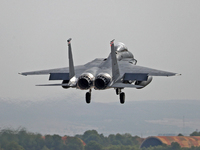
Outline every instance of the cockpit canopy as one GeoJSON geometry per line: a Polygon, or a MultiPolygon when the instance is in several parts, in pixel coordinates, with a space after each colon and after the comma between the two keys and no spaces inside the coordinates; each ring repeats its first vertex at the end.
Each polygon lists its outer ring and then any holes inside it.
{"type": "Polygon", "coordinates": [[[115,45],[115,50],[121,52],[129,51],[128,50],[128,48],[124,45],[126,44],[120,42],[115,45]]]}
{"type": "Polygon", "coordinates": [[[124,60],[128,60],[131,62],[129,63],[136,64],[137,62],[137,60],[135,60],[133,55],[129,50],[128,52],[128,48],[124,45],[126,44],[120,42],[118,43],[114,46],[116,55],[118,61],[124,60]]]}

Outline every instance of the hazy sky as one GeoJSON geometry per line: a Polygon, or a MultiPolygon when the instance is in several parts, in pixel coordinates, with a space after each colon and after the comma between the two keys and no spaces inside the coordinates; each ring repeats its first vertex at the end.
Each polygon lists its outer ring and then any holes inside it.
{"type": "MultiPolygon", "coordinates": [[[[84,64],[96,58],[106,58],[110,52],[109,41],[115,38],[117,42],[123,42],[134,55],[139,65],[183,74],[182,76],[174,77],[154,77],[152,83],[142,90],[130,89],[125,89],[126,97],[126,101],[143,100],[199,99],[200,93],[200,60],[200,0],[194,0],[127,0],[123,1],[119,0],[103,0],[99,1],[91,0],[82,0],[77,1],[69,0],[63,0],[55,1],[51,0],[35,1],[20,0],[16,1],[12,0],[1,0],[0,11],[0,68],[1,72],[0,77],[0,97],[9,98],[15,98],[24,100],[29,99],[40,100],[50,97],[67,97],[65,98],[76,96],[85,100],[85,91],[73,89],[64,90],[60,87],[35,87],[36,84],[48,83],[48,76],[32,76],[24,77],[17,74],[21,72],[55,68],[68,66],[68,61],[66,40],[71,37],[75,65],[84,64]]],[[[105,91],[93,91],[92,96],[92,101],[99,102],[110,102],[119,101],[118,97],[113,89],[105,91]]]]}

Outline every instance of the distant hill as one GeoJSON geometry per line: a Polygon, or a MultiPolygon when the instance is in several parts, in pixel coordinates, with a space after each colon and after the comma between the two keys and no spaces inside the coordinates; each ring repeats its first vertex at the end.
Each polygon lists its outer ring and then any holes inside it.
{"type": "Polygon", "coordinates": [[[97,103],[93,102],[89,105],[79,99],[69,100],[58,99],[33,102],[34,101],[24,101],[6,100],[0,99],[0,125],[1,129],[8,127],[15,128],[24,127],[33,132],[38,132],[44,134],[49,134],[70,135],[81,134],[87,130],[94,129],[103,134],[106,135],[114,133],[129,133],[133,135],[143,136],[143,137],[151,135],[166,134],[175,134],[182,133],[186,135],[192,133],[194,130],[199,129],[200,123],[200,101],[194,100],[181,100],[149,101],[129,101],[122,105],[118,102],[114,103],[97,103]]]}

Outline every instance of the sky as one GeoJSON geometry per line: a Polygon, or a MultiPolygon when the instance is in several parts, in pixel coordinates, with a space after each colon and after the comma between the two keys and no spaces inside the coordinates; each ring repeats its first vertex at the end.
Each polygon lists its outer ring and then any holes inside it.
{"type": "MultiPolygon", "coordinates": [[[[138,65],[182,74],[181,76],[171,77],[154,77],[152,83],[143,89],[139,90],[133,89],[125,89],[126,97],[126,101],[153,100],[199,100],[200,79],[199,81],[200,67],[199,61],[200,55],[200,0],[150,0],[127,0],[123,1],[117,0],[103,0],[99,1],[91,0],[85,0],[79,1],[67,0],[52,1],[54,0],[32,1],[21,0],[15,1],[1,0],[0,11],[0,68],[1,72],[0,77],[0,97],[5,98],[12,98],[20,100],[28,100],[40,101],[49,98],[70,97],[72,101],[74,97],[85,100],[85,91],[73,89],[63,89],[60,87],[37,87],[34,85],[49,83],[48,76],[33,76],[23,77],[17,73],[23,72],[64,67],[68,67],[68,61],[66,40],[72,37],[72,47],[75,66],[84,64],[96,58],[106,58],[110,52],[110,47],[109,43],[113,39],[117,42],[123,42],[133,54],[138,61],[138,65]]],[[[92,91],[92,101],[99,102],[115,102],[119,100],[113,89],[103,91],[92,91]]]]}

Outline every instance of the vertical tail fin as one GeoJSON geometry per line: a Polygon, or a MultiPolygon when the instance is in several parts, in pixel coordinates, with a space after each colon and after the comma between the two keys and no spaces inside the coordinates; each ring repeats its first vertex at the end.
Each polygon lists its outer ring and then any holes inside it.
{"type": "Polygon", "coordinates": [[[114,38],[110,43],[111,48],[111,52],[112,64],[112,77],[115,82],[120,75],[118,64],[116,56],[116,53],[114,47],[114,38]]]}
{"type": "Polygon", "coordinates": [[[68,51],[69,65],[69,78],[72,79],[75,75],[74,66],[72,53],[71,44],[71,40],[73,39],[70,38],[67,40],[68,44],[68,51]]]}

